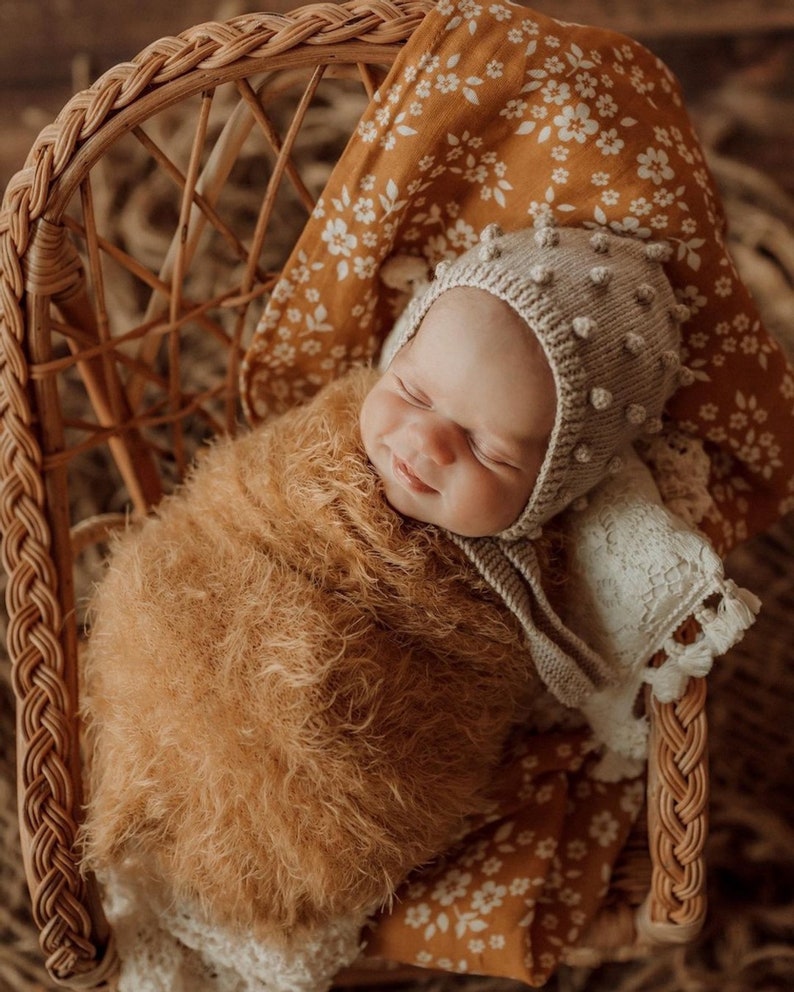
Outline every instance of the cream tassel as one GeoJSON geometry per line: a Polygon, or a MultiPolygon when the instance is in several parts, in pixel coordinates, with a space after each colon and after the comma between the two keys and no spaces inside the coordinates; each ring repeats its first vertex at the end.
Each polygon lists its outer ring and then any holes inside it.
{"type": "Polygon", "coordinates": [[[761,604],[757,597],[749,591],[736,585],[731,579],[720,584],[721,599],[716,610],[705,607],[694,613],[701,625],[702,633],[698,640],[688,645],[681,645],[669,638],[663,646],[669,658],[658,668],[650,668],[645,671],[643,678],[645,682],[651,685],[654,696],[662,703],[672,702],[680,698],[690,677],[702,678],[710,672],[714,658],[725,653],[738,642],[755,619],[761,604]]]}

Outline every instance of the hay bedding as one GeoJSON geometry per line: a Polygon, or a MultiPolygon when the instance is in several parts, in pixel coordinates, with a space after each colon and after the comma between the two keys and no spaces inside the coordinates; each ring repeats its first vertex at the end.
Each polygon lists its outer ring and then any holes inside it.
{"type": "MultiPolygon", "coordinates": [[[[662,953],[646,961],[589,969],[562,969],[548,987],[563,992],[641,992],[788,990],[794,988],[794,742],[790,720],[794,709],[794,673],[789,626],[794,607],[794,517],[789,517],[769,532],[736,550],[728,565],[737,581],[755,590],[765,602],[762,615],[743,642],[722,661],[709,679],[712,777],[711,825],[708,846],[710,914],[704,934],[692,947],[662,953]]],[[[746,281],[755,294],[767,324],[794,356],[794,205],[763,173],[716,155],[713,161],[733,227],[734,254],[746,281]]],[[[41,966],[20,863],[14,784],[13,702],[7,658],[0,659],[0,842],[0,992],[42,992],[53,988],[41,966]]],[[[142,173],[139,159],[127,156],[105,172],[103,208],[116,217],[129,248],[146,258],[148,239],[159,237],[156,227],[144,226],[140,219],[157,217],[160,178],[142,173]]],[[[340,97],[345,106],[329,105],[314,120],[312,140],[297,152],[318,158],[313,184],[320,189],[345,139],[333,119],[349,114],[351,96],[340,97]]],[[[524,987],[509,980],[451,977],[432,978],[423,987],[436,992],[513,992],[524,987]]],[[[246,174],[261,166],[255,156],[242,163],[232,193],[241,223],[255,216],[256,206],[246,188],[246,174]]],[[[97,462],[76,499],[95,499],[99,490],[112,505],[114,481],[102,481],[103,466],[97,462]]],[[[121,313],[136,306],[129,284],[113,285],[113,303],[121,313]]],[[[291,239],[300,214],[287,206],[279,224],[291,239]]],[[[212,282],[219,259],[210,251],[199,277],[212,282]]],[[[196,359],[200,377],[202,362],[208,369],[216,357],[208,352],[196,359]]],[[[178,117],[164,118],[162,126],[180,129],[178,117]]],[[[85,584],[89,583],[94,563],[88,563],[85,584]]]]}

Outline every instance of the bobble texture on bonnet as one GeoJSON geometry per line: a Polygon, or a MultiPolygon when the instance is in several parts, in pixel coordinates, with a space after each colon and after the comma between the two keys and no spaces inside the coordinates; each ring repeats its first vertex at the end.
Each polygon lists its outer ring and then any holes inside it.
{"type": "Polygon", "coordinates": [[[538,536],[544,523],[592,489],[600,479],[621,469],[620,451],[639,436],[660,430],[662,409],[672,393],[687,380],[687,371],[679,365],[680,323],[688,317],[687,308],[678,304],[662,266],[670,254],[669,246],[581,228],[542,227],[506,234],[495,224],[482,232],[480,243],[454,261],[441,261],[426,292],[411,303],[399,348],[415,334],[425,314],[443,292],[460,286],[484,289],[507,303],[524,319],[540,341],[553,373],[557,395],[557,417],[531,499],[516,522],[498,536],[505,541],[538,536]]]}

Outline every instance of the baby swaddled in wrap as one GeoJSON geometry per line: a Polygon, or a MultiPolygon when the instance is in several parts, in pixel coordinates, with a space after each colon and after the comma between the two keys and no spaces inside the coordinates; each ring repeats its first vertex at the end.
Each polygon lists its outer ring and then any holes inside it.
{"type": "Polygon", "coordinates": [[[311,403],[206,452],[185,487],[119,540],[97,594],[86,662],[84,703],[90,746],[90,801],[85,831],[86,863],[110,881],[116,874],[142,893],[175,934],[192,918],[273,948],[292,964],[331,933],[334,947],[300,972],[264,987],[322,989],[358,949],[358,929],[369,913],[386,904],[410,870],[444,852],[469,814],[487,809],[489,785],[509,737],[543,687],[567,707],[578,707],[616,678],[608,662],[571,630],[550,597],[543,573],[556,549],[550,521],[621,467],[628,444],[659,429],[664,402],[686,378],[679,361],[679,323],[683,316],[662,268],[667,246],[578,229],[539,228],[506,235],[492,226],[479,245],[443,268],[406,314],[395,355],[384,374],[357,369],[324,389],[311,403]]]}
{"type": "Polygon", "coordinates": [[[358,426],[359,409],[377,373],[360,369],[330,386],[314,403],[234,442],[217,444],[204,456],[193,479],[146,523],[121,539],[97,596],[87,669],[87,702],[95,740],[89,854],[102,864],[130,855],[173,887],[179,897],[200,903],[227,925],[284,930],[349,913],[367,913],[385,901],[409,869],[445,847],[463,815],[478,805],[508,728],[533,681],[531,662],[515,623],[441,532],[399,517],[381,497],[377,478],[365,461],[358,426]]]}

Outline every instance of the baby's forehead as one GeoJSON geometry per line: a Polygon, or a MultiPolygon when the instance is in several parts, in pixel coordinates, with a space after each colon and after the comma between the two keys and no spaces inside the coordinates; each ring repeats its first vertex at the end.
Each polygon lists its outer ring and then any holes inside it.
{"type": "Polygon", "coordinates": [[[440,316],[452,316],[455,320],[459,334],[486,334],[499,332],[502,339],[506,331],[512,331],[528,342],[534,355],[545,356],[544,350],[538,337],[532,327],[512,304],[495,293],[483,288],[462,284],[445,289],[432,303],[419,324],[416,332],[410,340],[414,340],[422,332],[427,339],[437,326],[434,319],[440,316]]]}

